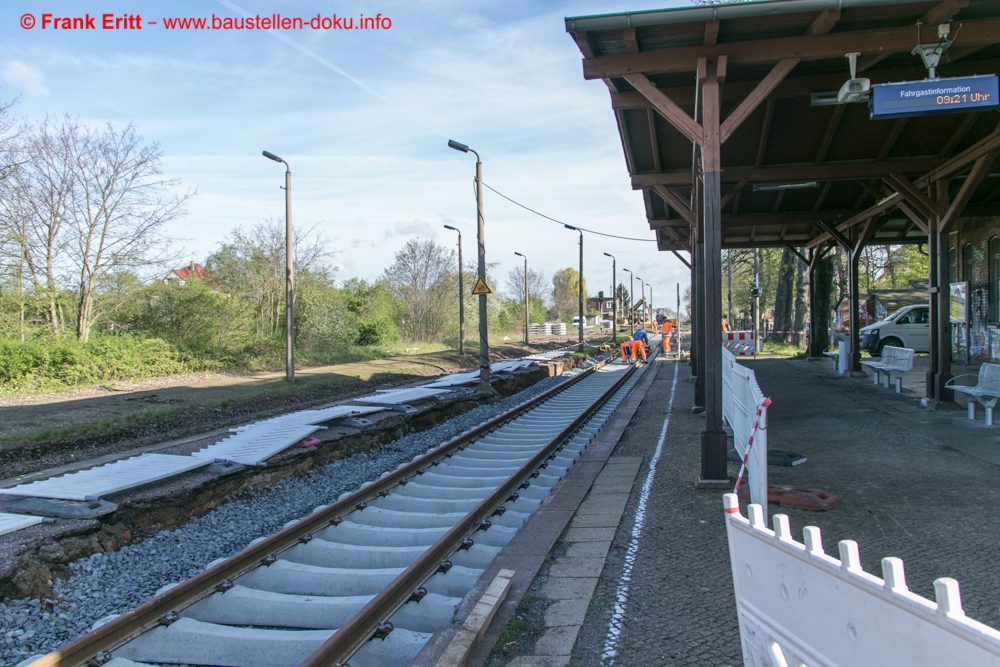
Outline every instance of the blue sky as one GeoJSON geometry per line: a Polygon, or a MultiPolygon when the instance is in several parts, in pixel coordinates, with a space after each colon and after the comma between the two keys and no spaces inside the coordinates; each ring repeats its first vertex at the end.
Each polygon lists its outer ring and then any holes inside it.
{"type": "MultiPolygon", "coordinates": [[[[260,156],[264,148],[286,158],[293,172],[293,222],[298,226],[318,226],[338,252],[336,278],[376,278],[407,239],[418,236],[453,245],[454,237],[442,224],[461,227],[467,259],[473,256],[475,239],[474,158],[446,148],[447,137],[470,145],[482,154],[486,184],[559,220],[606,232],[651,239],[639,193],[631,190],[606,86],[582,78],[579,51],[564,30],[563,17],[689,4],[680,0],[661,2],[472,2],[453,0],[422,2],[324,2],[280,0],[163,1],[7,0],[0,11],[0,99],[20,98],[14,112],[32,120],[67,113],[93,124],[134,122],[146,140],[162,146],[166,174],[198,192],[184,218],[171,223],[170,233],[182,239],[179,262],[204,260],[233,227],[283,215],[283,167],[260,156]],[[266,16],[388,16],[392,27],[381,31],[286,31],[283,38],[265,31],[167,31],[162,24],[163,17],[238,17],[241,12],[266,16]],[[42,15],[79,16],[136,14],[159,23],[139,30],[67,32],[41,28],[42,15]],[[37,19],[33,30],[20,27],[25,12],[37,19]]],[[[578,264],[577,234],[515,207],[487,190],[485,200],[487,260],[499,263],[498,276],[521,265],[518,250],[550,278],[556,270],[578,264]]],[[[675,282],[687,286],[689,272],[672,254],[656,252],[654,243],[623,241],[585,236],[585,275],[590,293],[610,287],[611,266],[603,251],[617,255],[619,268],[630,268],[655,287],[654,304],[675,303],[675,282]]]]}

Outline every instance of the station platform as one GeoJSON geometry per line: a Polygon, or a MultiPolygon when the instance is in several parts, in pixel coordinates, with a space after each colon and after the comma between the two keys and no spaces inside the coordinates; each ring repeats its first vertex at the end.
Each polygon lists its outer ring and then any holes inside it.
{"type": "MultiPolygon", "coordinates": [[[[644,377],[592,449],[606,449],[603,463],[580,466],[586,489],[570,475],[544,506],[550,513],[521,540],[522,560],[511,556],[502,567],[530,573],[522,583],[515,581],[468,664],[495,667],[689,665],[743,665],[720,490],[696,490],[703,418],[691,412],[694,390],[689,365],[661,356],[650,363],[644,377]]],[[[798,540],[805,525],[820,526],[827,553],[836,553],[839,539],[857,540],[864,569],[878,575],[882,556],[902,557],[911,591],[933,599],[933,579],[947,575],[958,579],[967,615],[1000,630],[997,534],[1000,518],[995,511],[1000,444],[1000,428],[968,421],[962,408],[928,411],[912,391],[900,395],[872,384],[871,379],[838,376],[829,363],[787,359],[740,360],[754,369],[761,389],[774,402],[769,410],[768,447],[804,454],[808,462],[793,468],[769,467],[769,483],[822,489],[842,497],[842,505],[824,513],[769,506],[768,514],[787,513],[798,540]]],[[[730,463],[731,478],[739,467],[730,463]]]]}

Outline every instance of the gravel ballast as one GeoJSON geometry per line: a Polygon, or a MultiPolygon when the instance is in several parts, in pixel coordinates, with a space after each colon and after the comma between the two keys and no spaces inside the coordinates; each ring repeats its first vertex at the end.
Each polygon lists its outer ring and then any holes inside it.
{"type": "Polygon", "coordinates": [[[576,373],[545,379],[525,390],[493,404],[481,406],[426,431],[408,435],[373,451],[350,456],[298,477],[284,479],[271,486],[224,505],[178,529],[165,530],[141,542],[112,552],[98,553],[70,564],[73,577],[55,582],[51,599],[19,599],[0,602],[0,664],[13,666],[34,655],[45,654],[88,631],[98,619],[128,611],[153,596],[162,586],[194,576],[214,560],[234,555],[254,539],[275,533],[290,521],[306,516],[316,507],[334,502],[342,493],[352,491],[385,472],[559,384],[576,373]]]}

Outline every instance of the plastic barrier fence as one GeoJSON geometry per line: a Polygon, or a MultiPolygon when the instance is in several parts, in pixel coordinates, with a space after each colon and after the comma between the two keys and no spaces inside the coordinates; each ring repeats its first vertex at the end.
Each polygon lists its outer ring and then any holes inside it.
{"type": "Polygon", "coordinates": [[[753,371],[739,364],[731,350],[722,347],[723,417],[733,430],[734,445],[741,458],[746,456],[750,435],[754,437],[747,461],[748,482],[752,502],[767,505],[767,407],[763,405],[765,398],[758,385],[753,371]],[[758,408],[762,410],[757,431],[753,432],[753,425],[757,418],[758,408]]]}
{"type": "Polygon", "coordinates": [[[897,558],[882,558],[882,579],[862,570],[857,543],[849,539],[839,542],[839,560],[824,553],[819,528],[810,526],[803,529],[805,544],[793,540],[787,515],[773,515],[773,530],[768,528],[762,506],[750,504],[747,519],[741,514],[736,494],[726,494],[723,500],[745,666],[758,667],[843,666],[858,667],[897,665],[953,665],[1000,666],[1000,632],[965,616],[957,580],[942,577],[934,581],[936,603],[907,590],[903,562],[897,558]]]}
{"type": "Polygon", "coordinates": [[[754,331],[731,331],[729,332],[722,332],[723,346],[729,350],[736,356],[755,356],[754,331]]]}

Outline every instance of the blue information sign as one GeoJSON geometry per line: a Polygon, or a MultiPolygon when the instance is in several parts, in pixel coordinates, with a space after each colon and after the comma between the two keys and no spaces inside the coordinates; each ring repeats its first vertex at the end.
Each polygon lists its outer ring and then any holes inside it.
{"type": "Polygon", "coordinates": [[[871,85],[870,119],[895,118],[930,114],[978,111],[996,107],[998,103],[998,77],[994,75],[975,76],[871,85]]]}

